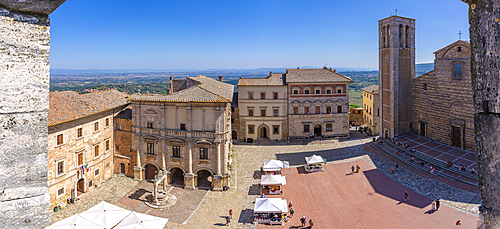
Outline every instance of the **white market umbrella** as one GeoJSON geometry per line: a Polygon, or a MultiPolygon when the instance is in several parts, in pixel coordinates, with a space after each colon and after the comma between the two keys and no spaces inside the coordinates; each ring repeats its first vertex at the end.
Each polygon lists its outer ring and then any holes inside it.
{"type": "Polygon", "coordinates": [[[263,175],[261,178],[261,185],[286,185],[286,180],[285,176],[277,175],[263,175]]]}
{"type": "Polygon", "coordinates": [[[286,199],[276,198],[257,198],[255,203],[254,212],[255,213],[281,213],[288,212],[287,202],[286,199]]]}
{"type": "Polygon", "coordinates": [[[86,211],[80,214],[80,216],[94,223],[107,229],[114,227],[116,225],[131,213],[131,211],[124,209],[114,205],[108,203],[103,201],[98,204],[94,206],[86,211]]]}
{"type": "Polygon", "coordinates": [[[269,160],[264,162],[263,170],[266,171],[277,171],[282,169],[283,167],[283,162],[279,160],[269,160]]]}
{"type": "Polygon", "coordinates": [[[324,159],[320,156],[314,155],[310,157],[305,157],[305,159],[308,165],[321,163],[325,163],[324,159]]]}
{"type": "Polygon", "coordinates": [[[104,229],[104,227],[98,225],[81,217],[80,215],[76,214],[57,222],[46,228],[47,229],[104,229]]]}
{"type": "Polygon", "coordinates": [[[124,219],[117,225],[112,229],[163,229],[165,225],[168,221],[168,219],[152,216],[135,212],[132,212],[131,214],[124,219]]]}

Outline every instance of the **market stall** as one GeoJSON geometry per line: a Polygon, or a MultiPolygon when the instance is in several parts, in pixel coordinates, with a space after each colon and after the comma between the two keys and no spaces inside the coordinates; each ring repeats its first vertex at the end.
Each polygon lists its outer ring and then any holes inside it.
{"type": "Polygon", "coordinates": [[[305,157],[306,163],[304,167],[305,167],[306,172],[311,172],[324,171],[324,166],[323,166],[326,162],[326,161],[323,157],[315,155],[314,155],[310,157],[305,157]]]}
{"type": "Polygon", "coordinates": [[[264,174],[272,174],[276,175],[277,174],[281,174],[281,171],[284,165],[283,161],[277,160],[269,160],[264,162],[264,166],[262,167],[263,173],[264,174]]]}
{"type": "Polygon", "coordinates": [[[278,175],[263,175],[261,178],[261,194],[267,192],[267,194],[272,195],[278,195],[282,194],[282,186],[287,184],[286,183],[286,179],[284,176],[278,175]]]}
{"type": "Polygon", "coordinates": [[[255,202],[254,215],[254,220],[256,223],[269,224],[273,225],[278,224],[282,225],[284,224],[283,220],[284,214],[288,212],[287,201],[286,199],[276,198],[257,198],[255,202]]]}

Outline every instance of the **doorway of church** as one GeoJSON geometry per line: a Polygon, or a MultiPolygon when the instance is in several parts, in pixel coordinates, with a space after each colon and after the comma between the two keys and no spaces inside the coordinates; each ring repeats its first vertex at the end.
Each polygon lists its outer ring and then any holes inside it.
{"type": "Polygon", "coordinates": [[[422,122],[420,122],[420,135],[425,137],[426,135],[426,123],[422,122]]]}
{"type": "Polygon", "coordinates": [[[320,136],[322,135],[322,131],[321,124],[320,126],[319,124],[315,126],[314,129],[314,135],[316,136],[320,136]]]}
{"type": "Polygon", "coordinates": [[[452,126],[452,146],[461,147],[461,140],[460,138],[461,134],[460,127],[456,126],[452,126]]]}

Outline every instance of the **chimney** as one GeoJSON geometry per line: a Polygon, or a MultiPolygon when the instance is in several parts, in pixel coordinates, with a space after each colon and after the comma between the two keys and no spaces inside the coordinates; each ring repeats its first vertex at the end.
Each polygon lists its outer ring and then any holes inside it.
{"type": "Polygon", "coordinates": [[[219,75],[221,76],[218,77],[220,82],[222,82],[223,76],[219,75]]]}
{"type": "Polygon", "coordinates": [[[169,85],[169,89],[167,90],[167,94],[172,94],[173,92],[173,76],[170,76],[169,85]]]}
{"type": "Polygon", "coordinates": [[[336,69],[333,69],[333,72],[336,73],[336,69]]]}

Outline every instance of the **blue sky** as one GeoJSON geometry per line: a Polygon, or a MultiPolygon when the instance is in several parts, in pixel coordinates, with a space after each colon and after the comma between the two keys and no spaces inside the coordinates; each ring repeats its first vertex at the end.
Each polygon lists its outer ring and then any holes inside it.
{"type": "Polygon", "coordinates": [[[307,66],[321,66],[360,68],[378,68],[378,20],[391,16],[398,8],[398,15],[416,19],[417,63],[433,62],[433,52],[457,40],[459,30],[463,32],[462,39],[469,41],[468,6],[459,0],[375,0],[343,1],[321,0],[184,0],[180,1],[154,0],[143,1],[135,0],[68,0],[51,15],[51,69],[128,69],[149,68],[153,69],[268,68],[307,66]]]}

